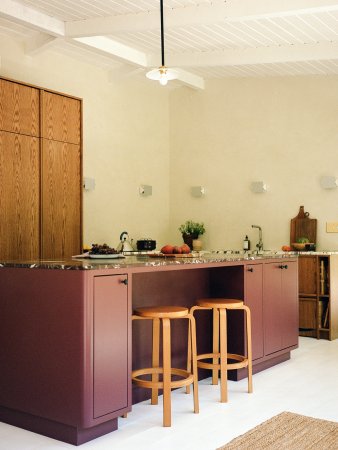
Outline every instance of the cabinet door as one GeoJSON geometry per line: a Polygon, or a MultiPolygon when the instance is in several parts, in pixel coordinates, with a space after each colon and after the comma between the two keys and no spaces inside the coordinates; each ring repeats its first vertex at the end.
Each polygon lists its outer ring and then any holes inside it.
{"type": "Polygon", "coordinates": [[[81,165],[80,146],[66,143],[48,140],[42,140],[42,253],[42,257],[47,259],[64,258],[79,254],[81,250],[81,195],[82,191],[81,186],[81,165]]]}
{"type": "Polygon", "coordinates": [[[264,300],[264,325],[265,331],[264,342],[265,354],[267,355],[298,344],[298,285],[297,280],[298,274],[296,261],[283,261],[276,263],[266,263],[264,266],[264,288],[263,292],[264,300]]]}
{"type": "Polygon", "coordinates": [[[316,256],[300,256],[298,260],[299,268],[299,294],[317,295],[317,265],[316,256]]]}
{"type": "Polygon", "coordinates": [[[286,348],[292,346],[298,345],[299,310],[298,297],[298,269],[297,262],[291,262],[284,263],[284,268],[281,272],[282,281],[281,285],[282,289],[281,301],[282,313],[282,348],[286,348]]]}
{"type": "Polygon", "coordinates": [[[269,355],[282,349],[282,334],[281,330],[282,322],[282,307],[281,303],[282,299],[281,290],[281,263],[266,263],[264,266],[264,311],[264,343],[265,355],[269,355]]]}
{"type": "Polygon", "coordinates": [[[263,320],[263,273],[262,264],[257,264],[253,265],[247,265],[245,269],[245,304],[250,308],[252,325],[252,352],[253,360],[260,358],[264,356],[264,351],[263,320]]]}
{"type": "Polygon", "coordinates": [[[81,140],[81,102],[80,100],[53,93],[46,91],[42,91],[42,137],[48,139],[76,144],[80,144],[81,140]]]}
{"type": "Polygon", "coordinates": [[[93,359],[94,419],[129,406],[128,405],[128,320],[127,286],[122,281],[128,277],[125,275],[111,275],[107,276],[94,276],[94,307],[93,334],[94,338],[93,345],[93,359]]]}
{"type": "Polygon", "coordinates": [[[0,80],[0,130],[21,134],[33,136],[39,136],[39,90],[34,88],[17,83],[1,79],[0,80]]]}
{"type": "Polygon", "coordinates": [[[39,186],[40,182],[39,173],[39,143],[38,138],[0,131],[0,258],[5,259],[35,259],[39,257],[39,186]]]}

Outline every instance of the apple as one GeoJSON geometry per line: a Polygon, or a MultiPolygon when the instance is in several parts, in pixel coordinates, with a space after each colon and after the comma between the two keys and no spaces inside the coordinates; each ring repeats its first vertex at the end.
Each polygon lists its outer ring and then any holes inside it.
{"type": "Polygon", "coordinates": [[[283,245],[282,248],[282,250],[287,252],[292,250],[290,246],[286,245],[283,245]]]}
{"type": "Polygon", "coordinates": [[[161,249],[161,253],[166,254],[173,254],[174,252],[174,247],[172,245],[168,244],[164,246],[161,249]]]}
{"type": "Polygon", "coordinates": [[[183,244],[180,248],[183,254],[187,254],[190,253],[190,248],[187,244],[183,244]]]}

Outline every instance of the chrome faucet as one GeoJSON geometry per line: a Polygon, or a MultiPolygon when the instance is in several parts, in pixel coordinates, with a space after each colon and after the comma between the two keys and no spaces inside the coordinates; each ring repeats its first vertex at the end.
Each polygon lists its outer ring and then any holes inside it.
{"type": "Polygon", "coordinates": [[[262,232],[262,228],[260,226],[256,225],[252,225],[252,228],[257,228],[259,231],[259,240],[257,244],[256,245],[258,251],[263,251],[263,247],[262,232]]]}

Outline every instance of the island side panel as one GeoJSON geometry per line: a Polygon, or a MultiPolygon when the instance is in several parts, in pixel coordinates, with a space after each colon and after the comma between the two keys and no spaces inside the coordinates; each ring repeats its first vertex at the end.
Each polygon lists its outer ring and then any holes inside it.
{"type": "Polygon", "coordinates": [[[0,406],[71,426],[80,426],[82,411],[83,378],[82,374],[84,362],[83,339],[83,271],[77,271],[50,270],[18,268],[1,268],[0,273],[0,315],[1,319],[0,336],[0,406]]]}

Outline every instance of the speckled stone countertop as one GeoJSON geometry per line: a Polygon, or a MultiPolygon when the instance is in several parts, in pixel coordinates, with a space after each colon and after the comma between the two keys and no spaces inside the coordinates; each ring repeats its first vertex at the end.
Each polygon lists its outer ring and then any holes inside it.
{"type": "Polygon", "coordinates": [[[206,264],[215,263],[230,262],[234,261],[239,262],[241,261],[246,262],[265,259],[275,259],[297,257],[297,253],[269,252],[265,252],[262,254],[223,254],[202,252],[200,253],[194,253],[192,257],[170,257],[142,255],[123,256],[120,258],[108,259],[75,258],[67,260],[55,260],[13,261],[0,261],[0,268],[20,268],[43,269],[76,270],[91,270],[114,269],[124,268],[129,269],[137,267],[165,266],[172,265],[206,264]]]}

